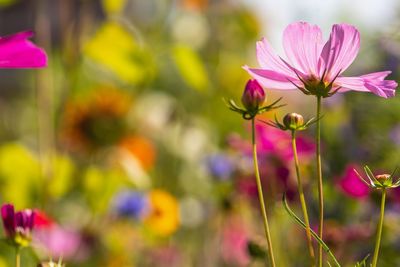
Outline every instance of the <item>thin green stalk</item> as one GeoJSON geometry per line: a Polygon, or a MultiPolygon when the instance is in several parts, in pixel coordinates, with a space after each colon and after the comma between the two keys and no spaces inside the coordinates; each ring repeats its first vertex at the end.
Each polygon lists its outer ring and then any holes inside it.
{"type": "Polygon", "coordinates": [[[378,258],[381,240],[382,231],[384,218],[385,205],[386,193],[386,188],[383,188],[382,191],[381,206],[380,213],[380,217],[377,229],[377,234],[376,239],[374,252],[372,264],[372,267],[376,267],[377,265],[378,258]]]}
{"type": "Polygon", "coordinates": [[[19,267],[21,266],[20,263],[20,247],[18,246],[16,246],[15,262],[15,267],[19,267]]]}
{"type": "Polygon", "coordinates": [[[294,158],[296,172],[297,178],[297,184],[299,196],[303,214],[304,220],[306,227],[306,233],[308,246],[310,257],[311,262],[311,266],[315,266],[315,260],[314,249],[312,243],[312,239],[311,235],[309,219],[308,214],[307,207],[303,190],[302,181],[299,168],[299,162],[297,153],[296,136],[296,132],[292,130],[292,146],[294,158]]]}
{"type": "Polygon", "coordinates": [[[254,169],[256,178],[258,194],[260,205],[261,210],[263,218],[264,228],[267,241],[268,245],[267,252],[268,250],[269,262],[271,267],[275,267],[275,261],[274,257],[272,244],[271,237],[269,229],[269,225],[264,200],[261,182],[258,165],[257,154],[256,142],[255,137],[255,120],[253,117],[252,122],[252,143],[253,155],[254,169]]]}
{"type": "MultiPolygon", "coordinates": [[[[323,248],[329,255],[334,262],[335,266],[337,267],[341,267],[340,263],[338,261],[331,250],[330,249],[324,242],[322,239],[320,239],[318,235],[311,229],[310,230],[311,234],[316,240],[323,248]]],[[[283,197],[283,201],[284,207],[288,213],[299,225],[303,227],[303,229],[306,229],[306,227],[305,223],[301,221],[301,220],[290,208],[288,204],[286,199],[286,195],[284,193],[283,197]]]]}
{"type": "MultiPolygon", "coordinates": [[[[321,157],[321,147],[320,143],[321,135],[321,120],[319,119],[321,115],[321,97],[317,95],[317,117],[318,119],[316,123],[316,146],[317,144],[316,152],[317,164],[318,186],[319,208],[319,223],[318,234],[321,239],[323,239],[323,226],[324,222],[323,187],[322,170],[321,157]]],[[[322,267],[323,261],[323,249],[321,244],[319,244],[318,257],[318,267],[322,267]]]]}

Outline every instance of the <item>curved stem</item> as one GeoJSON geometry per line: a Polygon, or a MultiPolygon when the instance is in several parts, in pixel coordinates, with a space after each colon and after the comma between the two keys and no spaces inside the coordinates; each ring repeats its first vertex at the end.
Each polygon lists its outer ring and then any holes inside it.
{"type": "Polygon", "coordinates": [[[376,267],[377,265],[378,258],[381,240],[382,231],[384,218],[385,203],[386,195],[386,190],[384,187],[382,190],[381,206],[380,213],[380,217],[377,229],[377,234],[376,239],[374,252],[372,264],[372,267],[376,267]]]}
{"type": "Polygon", "coordinates": [[[20,247],[18,246],[16,246],[15,262],[15,267],[19,267],[21,266],[20,263],[20,247]]]}
{"type": "Polygon", "coordinates": [[[297,153],[296,138],[296,132],[292,130],[292,145],[294,160],[297,178],[297,183],[298,191],[302,209],[305,224],[306,228],[306,233],[311,263],[311,266],[314,266],[315,262],[314,247],[313,249],[310,227],[309,219],[308,214],[307,207],[303,190],[302,182],[299,167],[299,162],[297,153]]]}
{"type": "Polygon", "coordinates": [[[275,261],[273,251],[271,238],[269,229],[269,225],[264,200],[261,182],[259,171],[258,167],[257,152],[255,137],[255,120],[254,118],[250,121],[252,121],[252,144],[253,156],[254,168],[256,179],[258,194],[260,205],[261,210],[263,218],[264,228],[267,241],[268,245],[267,251],[268,251],[269,258],[269,262],[271,267],[275,267],[275,261]]]}
{"type": "MultiPolygon", "coordinates": [[[[318,186],[319,208],[319,223],[318,234],[321,239],[323,239],[323,232],[324,216],[323,193],[323,182],[322,175],[321,152],[321,147],[320,142],[321,136],[321,121],[322,120],[318,119],[316,123],[316,132],[316,143],[317,147],[316,152],[317,164],[318,186]]],[[[322,267],[322,263],[323,249],[321,244],[319,244],[318,257],[318,267],[322,267]]],[[[320,117],[321,113],[321,97],[317,95],[317,118],[321,118],[320,117]]]]}

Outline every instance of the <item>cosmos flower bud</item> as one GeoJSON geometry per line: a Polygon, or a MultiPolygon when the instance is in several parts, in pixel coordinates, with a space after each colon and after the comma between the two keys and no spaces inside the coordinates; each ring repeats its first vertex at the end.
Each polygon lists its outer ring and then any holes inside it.
{"type": "Polygon", "coordinates": [[[365,166],[364,169],[368,179],[364,179],[354,168],[354,171],[361,180],[362,181],[367,185],[372,188],[384,189],[389,188],[396,188],[400,186],[400,178],[395,178],[394,176],[397,170],[397,168],[394,170],[392,174],[386,174],[374,175],[372,171],[370,170],[368,166],[365,166]]]}
{"type": "Polygon", "coordinates": [[[302,126],[303,126],[304,122],[303,116],[299,114],[295,113],[288,113],[288,114],[284,116],[283,121],[284,126],[288,129],[293,130],[295,130],[302,126]]]}
{"type": "Polygon", "coordinates": [[[256,111],[264,102],[266,98],[264,90],[260,84],[255,80],[250,79],[247,83],[241,100],[245,108],[249,111],[256,111]]]}
{"type": "Polygon", "coordinates": [[[391,175],[387,174],[379,174],[381,175],[376,175],[375,177],[378,182],[383,186],[390,186],[392,182],[391,179],[391,175]]]}

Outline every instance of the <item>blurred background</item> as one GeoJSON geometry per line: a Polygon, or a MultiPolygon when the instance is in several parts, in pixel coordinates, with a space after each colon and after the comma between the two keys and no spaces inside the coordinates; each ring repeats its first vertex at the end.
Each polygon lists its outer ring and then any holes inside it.
{"type": "MultiPolygon", "coordinates": [[[[22,250],[23,266],[36,266],[37,261],[62,258],[68,266],[208,267],[263,266],[265,244],[249,145],[249,125],[225,106],[222,98],[239,100],[248,76],[241,65],[256,66],[255,42],[265,35],[277,50],[282,53],[281,36],[286,24],[300,20],[320,25],[327,40],[332,23],[348,22],[360,29],[362,41],[359,55],[346,74],[354,75],[392,69],[391,79],[399,79],[400,41],[400,3],[395,0],[318,1],[222,0],[0,0],[0,36],[32,28],[36,33],[34,42],[45,48],[49,56],[49,67],[41,70],[0,70],[0,201],[13,203],[18,209],[35,208],[38,213],[32,249],[22,250]]],[[[368,164],[374,171],[390,173],[399,164],[400,128],[400,101],[398,97],[387,100],[371,94],[350,92],[336,95],[324,101],[323,150],[326,208],[326,241],[343,264],[348,267],[372,252],[380,195],[370,191],[354,177],[352,169],[368,164]]],[[[260,167],[268,205],[278,266],[308,266],[304,233],[285,212],[281,203],[282,192],[287,192],[292,208],[300,214],[289,134],[259,123],[257,127],[260,167]]],[[[400,266],[400,231],[400,190],[390,190],[379,266],[400,266]]],[[[297,138],[312,226],[316,227],[318,218],[314,156],[314,127],[297,138]]],[[[309,118],[315,114],[314,99],[295,91],[283,93],[267,90],[268,103],[282,96],[287,106],[275,112],[279,119],[288,112],[298,112],[309,118]]],[[[0,267],[13,266],[14,249],[0,242],[0,267]]],[[[265,121],[274,117],[273,112],[264,116],[265,121]]]]}

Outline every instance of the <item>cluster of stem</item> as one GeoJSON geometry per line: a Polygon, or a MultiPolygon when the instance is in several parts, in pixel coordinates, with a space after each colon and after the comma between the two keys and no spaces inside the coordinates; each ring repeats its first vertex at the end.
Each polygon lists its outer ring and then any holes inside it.
{"type": "MultiPolygon", "coordinates": [[[[305,229],[305,233],[310,260],[310,267],[316,266],[323,267],[323,251],[327,252],[333,260],[336,266],[340,267],[339,263],[331,251],[323,240],[324,214],[323,180],[322,171],[321,146],[321,123],[322,97],[317,95],[316,98],[316,119],[313,118],[305,123],[301,115],[294,113],[287,114],[281,124],[276,118],[274,122],[267,122],[267,124],[282,130],[290,130],[291,134],[291,142],[293,153],[293,158],[297,181],[297,186],[304,222],[293,213],[287,205],[286,200],[284,200],[285,207],[291,216],[305,229]],[[303,187],[303,183],[300,171],[300,165],[298,155],[296,139],[296,132],[307,129],[309,125],[316,123],[316,133],[315,137],[316,145],[316,167],[318,186],[318,208],[319,212],[318,227],[318,234],[311,230],[306,200],[303,187]],[[313,237],[318,243],[317,257],[316,257],[313,245],[313,237]]],[[[267,244],[268,260],[269,266],[274,267],[276,266],[268,219],[267,210],[265,203],[258,163],[255,124],[255,115],[269,110],[276,107],[276,102],[265,110],[259,110],[249,117],[244,116],[247,111],[237,108],[236,105],[228,105],[232,110],[241,113],[245,119],[251,119],[253,161],[259,201],[267,244]]],[[[377,264],[382,233],[386,193],[386,188],[395,187],[400,186],[400,178],[396,183],[392,183],[392,175],[386,175],[388,181],[384,182],[377,182],[382,175],[377,178],[368,178],[371,180],[372,187],[380,187],[382,193],[380,217],[378,222],[375,246],[371,267],[376,267],[377,264]]],[[[367,176],[373,175],[366,165],[367,176]]]]}

